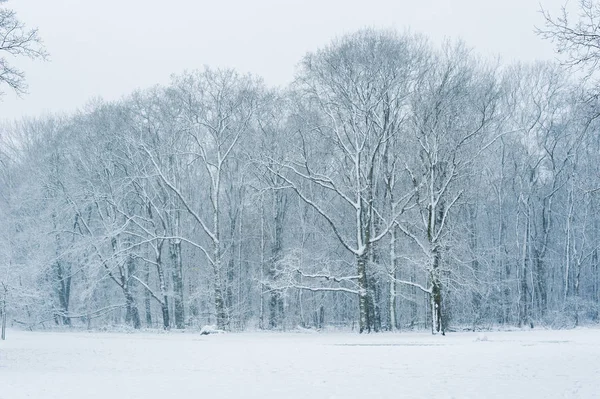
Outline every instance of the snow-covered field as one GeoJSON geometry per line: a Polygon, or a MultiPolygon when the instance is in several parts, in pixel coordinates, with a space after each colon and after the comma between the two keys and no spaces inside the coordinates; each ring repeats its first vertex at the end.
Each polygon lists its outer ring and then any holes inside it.
{"type": "Polygon", "coordinates": [[[294,333],[249,333],[202,336],[190,333],[153,334],[149,333],[121,334],[114,333],[24,332],[9,330],[6,342],[0,341],[0,398],[70,399],[237,398],[285,399],[378,398],[600,398],[600,330],[579,329],[567,331],[488,332],[484,338],[479,333],[453,333],[445,337],[419,333],[359,335],[335,333],[312,334],[294,333]]]}

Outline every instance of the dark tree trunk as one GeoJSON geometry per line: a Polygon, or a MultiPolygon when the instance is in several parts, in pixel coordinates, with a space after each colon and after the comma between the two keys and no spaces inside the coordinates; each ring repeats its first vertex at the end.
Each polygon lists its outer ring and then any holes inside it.
{"type": "Polygon", "coordinates": [[[126,322],[131,323],[134,328],[137,329],[141,328],[141,323],[139,314],[138,309],[133,296],[128,287],[128,286],[123,287],[126,303],[126,322]]]}
{"type": "Polygon", "coordinates": [[[546,315],[548,299],[547,288],[547,277],[545,260],[551,226],[551,221],[552,214],[550,205],[551,203],[550,198],[545,198],[543,202],[542,213],[542,241],[540,244],[540,249],[538,250],[534,248],[533,250],[535,265],[536,286],[537,302],[540,316],[543,317],[546,315]]]}
{"type": "MultiPolygon", "coordinates": [[[[67,263],[60,260],[62,250],[61,247],[61,242],[59,234],[55,234],[55,254],[57,259],[54,265],[55,274],[54,279],[55,279],[54,283],[59,303],[59,314],[54,316],[57,323],[69,326],[72,324],[68,314],[69,310],[71,279],[70,265],[67,263]]],[[[56,230],[57,228],[56,214],[52,214],[53,225],[56,230]]],[[[77,225],[77,219],[76,217],[75,228],[77,225]]]]}
{"type": "MultiPolygon", "coordinates": [[[[233,319],[232,310],[234,309],[233,290],[235,278],[235,260],[233,259],[233,255],[235,252],[235,245],[232,245],[232,255],[227,263],[226,274],[225,299],[225,303],[226,307],[229,311],[230,323],[235,320],[231,320],[233,319]]],[[[232,241],[234,239],[232,235],[232,241]]]]}
{"type": "MultiPolygon", "coordinates": [[[[417,323],[418,315],[418,310],[419,308],[417,302],[417,289],[414,285],[409,287],[412,299],[409,304],[410,310],[410,317],[409,326],[411,329],[414,328],[417,323]]],[[[416,281],[416,265],[412,265],[410,277],[410,282],[415,283],[416,281]]]]}
{"type": "Polygon", "coordinates": [[[225,291],[224,295],[225,307],[228,309],[230,328],[233,321],[235,325],[234,315],[232,312],[234,309],[234,290],[236,266],[235,256],[237,252],[237,247],[239,243],[236,240],[236,230],[239,210],[235,209],[230,209],[229,214],[229,219],[230,223],[229,230],[229,239],[231,246],[229,251],[231,254],[226,265],[225,276],[225,291]]]}
{"type": "MultiPolygon", "coordinates": [[[[375,332],[379,332],[381,329],[380,288],[378,282],[374,276],[369,276],[368,274],[367,278],[369,282],[369,288],[368,292],[369,302],[369,320],[370,328],[375,332]]],[[[379,258],[378,243],[374,243],[369,246],[370,248],[369,252],[370,256],[370,264],[379,264],[379,258]]],[[[376,236],[379,228],[378,223],[372,222],[371,230],[376,236]]]]}
{"type": "MultiPolygon", "coordinates": [[[[135,269],[135,263],[134,258],[130,256],[125,265],[120,267],[121,279],[120,285],[124,294],[126,302],[126,322],[131,323],[134,328],[137,329],[141,328],[141,321],[137,305],[131,288],[130,281],[135,269]]],[[[113,249],[116,245],[116,239],[113,242],[113,249]]]]}
{"type": "Polygon", "coordinates": [[[374,279],[371,285],[373,287],[372,289],[374,301],[374,320],[373,327],[376,332],[382,331],[381,330],[381,287],[374,279]]]}
{"type": "Polygon", "coordinates": [[[282,296],[280,291],[275,290],[270,294],[269,301],[269,321],[268,323],[269,329],[277,329],[280,325],[281,313],[283,306],[282,307],[283,301],[282,296]]]}
{"type": "Polygon", "coordinates": [[[375,332],[379,332],[381,328],[380,289],[375,278],[372,277],[368,279],[369,283],[368,304],[369,304],[368,311],[369,328],[375,332]]]}
{"type": "Polygon", "coordinates": [[[520,284],[519,307],[519,321],[518,326],[520,327],[530,324],[530,319],[529,315],[528,286],[527,279],[528,263],[526,259],[520,271],[520,284]]]}
{"type": "MultiPolygon", "coordinates": [[[[279,277],[277,271],[278,264],[281,259],[283,247],[283,228],[287,203],[286,198],[281,190],[275,190],[273,198],[273,208],[274,218],[273,222],[274,226],[272,246],[271,247],[271,257],[269,263],[269,278],[274,284],[279,277]]],[[[269,328],[274,329],[280,327],[283,319],[283,297],[281,291],[273,290],[270,295],[269,302],[269,328]]]]}
{"type": "MultiPolygon", "coordinates": [[[[104,259],[103,261],[103,265],[109,276],[121,289],[125,298],[126,315],[125,318],[126,323],[131,323],[135,329],[141,328],[141,323],[139,313],[135,299],[131,289],[130,283],[131,277],[135,267],[133,258],[129,257],[125,265],[118,265],[119,276],[115,276],[111,269],[104,259]]],[[[117,242],[116,238],[112,238],[113,251],[117,248],[117,242]]]]}
{"type": "Polygon", "coordinates": [[[325,308],[322,302],[319,308],[318,323],[319,329],[323,329],[325,324],[325,308]]]}
{"type": "Polygon", "coordinates": [[[163,328],[167,331],[170,327],[169,302],[168,299],[167,284],[164,272],[164,266],[162,260],[162,252],[164,241],[161,240],[157,243],[155,265],[156,264],[157,273],[159,285],[160,293],[162,300],[160,300],[163,323],[163,328]]]}
{"type": "Polygon", "coordinates": [[[183,270],[181,248],[181,241],[177,240],[170,244],[170,255],[173,267],[172,276],[173,283],[174,317],[175,327],[178,329],[185,329],[185,317],[184,296],[183,291],[184,289],[183,270]]]}
{"type": "Polygon", "coordinates": [[[534,250],[534,255],[536,270],[536,290],[537,302],[539,309],[539,314],[541,317],[545,317],[547,306],[547,290],[546,275],[545,271],[544,262],[537,250],[534,250]]]}
{"type": "Polygon", "coordinates": [[[359,333],[367,332],[371,332],[371,324],[369,318],[369,305],[368,282],[366,271],[367,262],[368,262],[366,251],[363,255],[357,256],[358,287],[359,289],[359,333]]]}
{"type": "Polygon", "coordinates": [[[164,301],[161,305],[162,316],[163,320],[163,329],[168,330],[170,327],[170,323],[169,308],[168,301],[167,297],[164,297],[164,301]]]}
{"type": "Polygon", "coordinates": [[[228,321],[223,295],[222,285],[220,281],[215,281],[214,296],[215,294],[215,306],[216,314],[217,328],[223,330],[227,329],[228,321]]]}
{"type": "Polygon", "coordinates": [[[527,273],[529,272],[530,264],[530,233],[531,233],[530,229],[529,210],[527,213],[526,230],[523,242],[521,265],[518,269],[519,273],[519,299],[518,303],[519,313],[518,327],[522,327],[531,323],[529,304],[529,293],[527,279],[527,273]]]}
{"type": "Polygon", "coordinates": [[[2,301],[0,304],[0,339],[5,341],[6,337],[6,328],[7,312],[6,305],[8,293],[8,291],[7,287],[3,284],[2,283],[3,293],[2,301]]]}
{"type": "MultiPolygon", "coordinates": [[[[469,245],[472,258],[471,265],[475,279],[475,283],[479,285],[479,273],[480,265],[477,257],[478,251],[477,232],[476,228],[477,212],[475,205],[468,205],[469,235],[469,245]]],[[[472,293],[472,303],[474,315],[473,325],[476,326],[481,322],[481,307],[482,297],[479,290],[475,289],[472,293]]]]}
{"type": "Polygon", "coordinates": [[[519,307],[519,321],[518,326],[521,327],[529,324],[529,318],[528,295],[527,272],[527,263],[526,261],[520,271],[520,284],[519,307]]]}
{"type": "MultiPolygon", "coordinates": [[[[145,318],[147,328],[152,328],[152,324],[151,301],[151,295],[148,290],[144,290],[145,318]]],[[[146,263],[145,274],[145,282],[149,287],[150,275],[150,265],[146,263]]]]}
{"type": "Polygon", "coordinates": [[[445,336],[445,329],[443,313],[443,304],[442,289],[440,265],[441,265],[441,249],[439,243],[435,237],[437,230],[442,223],[444,212],[444,204],[442,201],[434,211],[432,204],[429,207],[429,213],[428,240],[432,248],[432,262],[430,275],[431,283],[431,291],[430,295],[432,331],[433,334],[441,332],[445,336]]]}
{"type": "Polygon", "coordinates": [[[595,306],[595,310],[593,313],[593,320],[598,321],[600,317],[600,272],[598,253],[598,249],[594,249],[592,256],[592,269],[594,278],[593,287],[593,293],[592,293],[595,306]]]}
{"type": "Polygon", "coordinates": [[[60,312],[58,319],[60,320],[61,324],[69,326],[71,325],[71,320],[68,314],[69,312],[70,292],[71,282],[70,269],[64,262],[57,261],[55,264],[56,277],[57,295],[59,300],[60,312]]]}
{"type": "Polygon", "coordinates": [[[439,267],[440,259],[439,250],[434,248],[433,270],[430,277],[431,279],[431,301],[432,323],[432,332],[445,334],[444,318],[442,312],[443,311],[442,304],[442,290],[439,272],[439,267]]]}
{"type": "Polygon", "coordinates": [[[574,296],[574,310],[573,308],[574,316],[575,326],[579,326],[579,317],[580,295],[580,291],[581,269],[582,269],[581,264],[579,260],[577,260],[576,268],[575,272],[574,289],[575,298],[574,296]]]}

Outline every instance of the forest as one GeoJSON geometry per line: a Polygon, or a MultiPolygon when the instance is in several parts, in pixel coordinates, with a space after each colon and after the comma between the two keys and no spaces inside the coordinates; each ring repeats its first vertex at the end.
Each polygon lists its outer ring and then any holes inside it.
{"type": "MultiPolygon", "coordinates": [[[[447,40],[440,45],[419,34],[380,29],[364,29],[335,39],[299,60],[295,80],[287,87],[268,87],[261,78],[232,70],[205,67],[172,76],[171,83],[136,91],[117,101],[93,100],[74,113],[18,120],[0,125],[0,310],[9,325],[32,329],[67,328],[198,329],[209,324],[226,331],[312,329],[343,329],[361,332],[426,329],[434,333],[499,327],[568,328],[600,321],[600,167],[599,102],[596,86],[558,62],[508,63],[482,57],[462,41],[447,40]]],[[[545,14],[548,28],[539,33],[572,55],[572,63],[596,62],[599,56],[567,36],[570,21],[545,14]]],[[[25,50],[13,53],[10,45],[0,49],[28,58],[46,57],[36,30],[1,26],[15,16],[2,8],[0,31],[6,40],[20,30],[28,41],[15,42],[25,50]]],[[[0,83],[9,90],[24,91],[22,72],[0,61],[0,83]]]]}

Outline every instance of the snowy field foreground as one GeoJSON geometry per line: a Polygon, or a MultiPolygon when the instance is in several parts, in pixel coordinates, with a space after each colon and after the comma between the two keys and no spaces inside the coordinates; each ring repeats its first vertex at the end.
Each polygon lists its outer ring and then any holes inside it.
{"type": "Polygon", "coordinates": [[[370,398],[600,398],[600,330],[579,329],[566,331],[487,332],[485,337],[477,333],[453,333],[445,337],[419,333],[362,335],[330,333],[318,334],[286,333],[250,333],[201,336],[190,333],[151,334],[147,333],[126,334],[108,333],[32,332],[8,331],[7,342],[0,341],[0,398],[72,399],[235,398],[287,399],[370,398]]]}

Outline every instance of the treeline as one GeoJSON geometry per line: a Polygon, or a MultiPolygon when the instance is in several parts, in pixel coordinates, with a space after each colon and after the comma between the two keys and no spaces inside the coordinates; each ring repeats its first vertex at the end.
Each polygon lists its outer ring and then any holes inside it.
{"type": "Polygon", "coordinates": [[[483,60],[459,42],[433,46],[422,36],[362,29],[302,58],[294,83],[284,89],[267,88],[258,77],[208,68],[172,77],[171,84],[142,90],[116,102],[96,101],[75,114],[22,120],[0,128],[0,279],[10,323],[32,327],[55,325],[98,327],[126,323],[134,327],[188,328],[211,324],[225,330],[344,327],[362,332],[426,327],[440,333],[456,327],[485,328],[493,325],[566,327],[598,321],[600,306],[599,237],[600,137],[597,133],[598,100],[554,63],[504,65],[483,60]]]}

